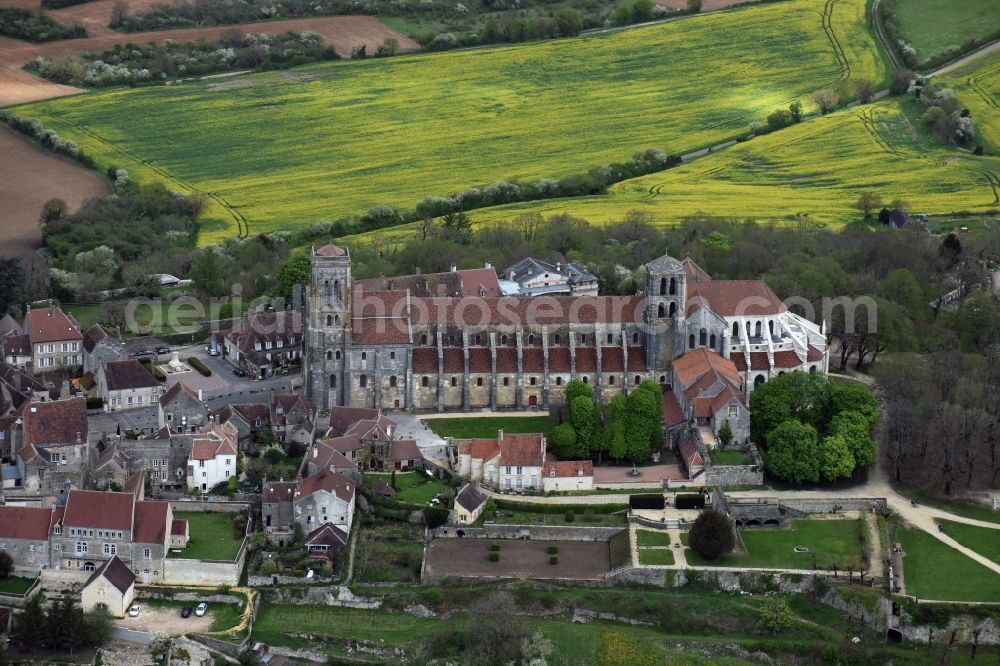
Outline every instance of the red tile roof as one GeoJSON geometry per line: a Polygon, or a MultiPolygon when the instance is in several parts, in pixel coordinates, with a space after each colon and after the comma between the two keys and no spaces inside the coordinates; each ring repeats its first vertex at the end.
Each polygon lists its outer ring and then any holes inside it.
{"type": "Polygon", "coordinates": [[[218,456],[229,455],[235,456],[237,452],[236,432],[231,425],[213,425],[209,424],[202,428],[197,437],[193,440],[190,460],[211,460],[218,456]]]}
{"type": "Polygon", "coordinates": [[[325,491],[334,494],[343,501],[350,503],[355,494],[356,482],[344,474],[323,470],[318,473],[307,477],[302,481],[295,498],[297,500],[321,491],[325,491]]]}
{"type": "Polygon", "coordinates": [[[463,349],[449,347],[443,349],[443,372],[450,373],[463,373],[465,367],[463,349]]]}
{"type": "Polygon", "coordinates": [[[290,482],[269,482],[264,484],[262,499],[263,503],[274,503],[286,501],[290,502],[294,497],[296,489],[296,482],[288,481],[290,482]]]}
{"type": "Polygon", "coordinates": [[[571,371],[571,363],[570,350],[565,347],[549,347],[549,372],[554,373],[567,373],[571,371]]]}
{"type": "Polygon", "coordinates": [[[330,412],[329,423],[333,436],[340,436],[347,432],[357,421],[364,420],[375,420],[380,412],[376,408],[344,407],[336,406],[331,408],[330,412]]]}
{"type": "Polygon", "coordinates": [[[136,579],[136,575],[115,555],[102,564],[90,577],[84,585],[86,587],[99,578],[104,578],[123,594],[127,593],[134,583],[136,579]]]}
{"type": "Polygon", "coordinates": [[[803,363],[794,351],[778,351],[774,353],[774,367],[779,368],[787,369],[799,367],[803,363]]]}
{"type": "Polygon", "coordinates": [[[48,539],[50,521],[52,514],[52,508],[43,508],[8,506],[0,505],[0,538],[27,539],[43,541],[48,539]]]}
{"type": "Polygon", "coordinates": [[[410,343],[410,333],[406,317],[376,318],[362,318],[355,316],[352,320],[352,340],[355,344],[366,345],[404,345],[410,343]]]}
{"type": "Polygon", "coordinates": [[[495,352],[497,368],[497,373],[517,373],[517,349],[509,347],[498,347],[495,352]]]}
{"type": "Polygon", "coordinates": [[[64,518],[64,525],[75,527],[100,528],[123,530],[130,530],[133,525],[133,506],[135,502],[134,495],[127,493],[94,491],[71,489],[67,501],[64,518]]]}
{"type": "Polygon", "coordinates": [[[83,336],[74,322],[58,307],[35,309],[28,312],[25,323],[25,331],[30,337],[33,344],[63,341],[82,340],[83,336]]]}
{"type": "Polygon", "coordinates": [[[646,369],[645,354],[645,348],[640,346],[628,346],[628,370],[631,372],[644,372],[646,369]]]}
{"type": "Polygon", "coordinates": [[[469,365],[469,373],[492,373],[492,362],[489,348],[481,347],[473,347],[468,349],[469,365]]]}
{"type": "Polygon", "coordinates": [[[109,337],[106,331],[98,324],[94,324],[85,334],[83,340],[83,346],[85,351],[89,352],[93,352],[97,345],[100,341],[109,337]]]}
{"type": "Polygon", "coordinates": [[[811,345],[809,347],[808,345],[807,362],[816,362],[822,360],[823,356],[823,352],[811,345]]]}
{"type": "Polygon", "coordinates": [[[468,450],[472,458],[487,461],[491,460],[500,454],[500,448],[497,439],[474,439],[469,441],[468,450]]]}
{"type": "Polygon", "coordinates": [[[171,535],[177,535],[179,536],[188,534],[188,521],[183,519],[173,519],[171,523],[171,535]]]}
{"type": "Polygon", "coordinates": [[[23,404],[20,414],[23,421],[22,428],[26,448],[36,445],[53,444],[87,443],[89,430],[86,408],[86,400],[83,396],[62,400],[43,402],[30,401],[23,404]]]}
{"type": "Polygon", "coordinates": [[[671,391],[663,391],[661,398],[661,406],[662,418],[664,426],[668,428],[678,425],[684,422],[685,418],[677,399],[676,395],[671,391]]]}
{"type": "Polygon", "coordinates": [[[318,256],[333,257],[345,256],[348,254],[346,249],[335,245],[331,243],[314,249],[314,254],[318,256]]]}
{"type": "Polygon", "coordinates": [[[749,352],[751,365],[750,366],[752,370],[765,370],[769,369],[769,364],[768,357],[766,352],[749,352]]]}
{"type": "Polygon", "coordinates": [[[169,501],[143,501],[135,503],[135,518],[133,534],[133,541],[137,543],[164,544],[167,538],[168,528],[169,501]]]}
{"type": "Polygon", "coordinates": [[[415,440],[409,439],[404,440],[396,440],[390,443],[390,449],[389,460],[393,462],[399,461],[422,460],[423,456],[415,440]]]}
{"type": "Polygon", "coordinates": [[[683,437],[678,443],[678,450],[684,464],[688,469],[689,475],[694,467],[700,467],[704,465],[703,459],[694,444],[689,437],[683,437]]]}
{"type": "Polygon", "coordinates": [[[596,372],[597,368],[596,361],[597,361],[596,352],[596,348],[590,347],[578,347],[576,350],[576,370],[578,373],[583,372],[596,372]]]}
{"type": "Polygon", "coordinates": [[[438,369],[438,357],[436,348],[420,347],[412,349],[412,369],[414,373],[421,374],[436,374],[438,369]]]}
{"type": "Polygon", "coordinates": [[[673,368],[675,376],[684,388],[690,386],[707,374],[711,373],[721,378],[725,378],[739,386],[741,379],[739,373],[732,361],[704,348],[699,348],[688,352],[673,361],[673,368]]]}
{"type": "Polygon", "coordinates": [[[602,359],[602,372],[620,372],[624,370],[624,361],[623,352],[621,347],[602,347],[601,353],[602,359]]]}
{"type": "Polygon", "coordinates": [[[533,347],[525,347],[522,352],[522,362],[523,372],[529,374],[541,374],[544,369],[544,353],[541,348],[533,347]]]}
{"type": "Polygon", "coordinates": [[[544,462],[544,455],[543,436],[537,432],[528,434],[505,434],[500,441],[500,464],[518,466],[542,466],[544,462]]]}
{"type": "Polygon", "coordinates": [[[740,372],[744,372],[747,368],[744,356],[742,352],[732,354],[730,359],[733,363],[735,368],[740,372]]]}
{"type": "Polygon", "coordinates": [[[33,355],[31,343],[29,336],[25,335],[10,335],[0,339],[0,345],[3,349],[5,355],[10,356],[25,356],[29,357],[33,355]]]}
{"type": "Polygon", "coordinates": [[[159,401],[161,405],[166,406],[179,395],[182,393],[182,392],[195,400],[201,402],[197,392],[192,389],[182,382],[176,382],[173,386],[162,395],[159,401]]]}
{"type": "Polygon", "coordinates": [[[555,461],[545,463],[542,469],[542,476],[560,478],[568,477],[593,476],[593,463],[588,460],[586,461],[555,461]]]}
{"type": "Polygon", "coordinates": [[[750,316],[773,315],[783,312],[786,308],[764,281],[754,280],[714,280],[706,282],[687,282],[687,315],[689,316],[703,306],[707,306],[711,311],[720,316],[750,316]]]}
{"type": "Polygon", "coordinates": [[[323,441],[323,444],[336,450],[342,453],[346,453],[355,450],[360,450],[363,446],[360,436],[356,434],[352,434],[328,439],[323,441]]]}

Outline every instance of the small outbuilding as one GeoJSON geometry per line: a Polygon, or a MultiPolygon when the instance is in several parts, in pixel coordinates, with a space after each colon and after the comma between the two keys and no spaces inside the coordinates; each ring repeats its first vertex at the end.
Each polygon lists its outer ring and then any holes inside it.
{"type": "Polygon", "coordinates": [[[81,595],[81,605],[84,611],[92,611],[98,609],[104,610],[114,617],[124,617],[128,609],[134,600],[136,575],[117,556],[113,556],[94,572],[83,587],[81,595]]]}
{"type": "Polygon", "coordinates": [[[459,491],[455,499],[454,509],[452,513],[452,522],[461,525],[468,525],[473,523],[479,518],[483,511],[486,503],[486,498],[481,491],[477,487],[470,483],[466,483],[459,491]]]}

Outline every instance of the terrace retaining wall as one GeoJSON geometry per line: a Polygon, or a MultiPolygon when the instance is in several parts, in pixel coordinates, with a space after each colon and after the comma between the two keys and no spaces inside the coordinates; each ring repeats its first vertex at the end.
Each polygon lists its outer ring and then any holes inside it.
{"type": "Polygon", "coordinates": [[[531,525],[508,525],[487,523],[481,528],[470,528],[449,526],[437,528],[431,531],[431,536],[435,538],[503,539],[518,539],[564,541],[606,541],[625,527],[590,527],[531,525]],[[462,532],[461,537],[457,532],[462,532]]]}
{"type": "Polygon", "coordinates": [[[171,505],[174,512],[201,512],[208,513],[212,512],[225,513],[238,513],[245,510],[249,511],[252,505],[248,502],[242,502],[222,500],[204,500],[183,499],[179,500],[172,500],[171,505]]]}
{"type": "Polygon", "coordinates": [[[704,485],[725,487],[730,486],[763,485],[763,468],[756,465],[712,465],[706,472],[704,485]]]}

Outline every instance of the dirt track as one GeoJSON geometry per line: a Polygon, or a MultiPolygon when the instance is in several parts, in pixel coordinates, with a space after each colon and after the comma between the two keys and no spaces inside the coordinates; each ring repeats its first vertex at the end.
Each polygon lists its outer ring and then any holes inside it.
{"type": "MultiPolygon", "coordinates": [[[[758,0],[704,0],[703,3],[702,11],[709,11],[727,8],[735,4],[739,4],[749,2],[760,1],[758,0]]],[[[687,0],[654,0],[654,3],[660,5],[674,9],[686,9],[687,5],[687,0]]]]}
{"type": "MultiPolygon", "coordinates": [[[[194,41],[202,39],[217,39],[234,26],[216,26],[211,27],[135,33],[120,33],[104,29],[104,34],[99,36],[39,44],[33,44],[0,36],[0,107],[15,105],[78,93],[81,89],[52,83],[30,75],[21,69],[25,63],[38,56],[51,56],[67,52],[103,52],[117,44],[159,42],[168,39],[179,41],[194,41]]],[[[275,35],[290,31],[312,31],[322,36],[326,44],[334,46],[339,54],[347,55],[354,46],[366,45],[370,53],[389,36],[398,40],[400,51],[418,50],[419,45],[409,38],[391,29],[371,16],[339,16],[252,23],[239,26],[243,31],[275,35]]],[[[62,21],[61,13],[86,7],[95,20],[106,9],[102,21],[106,22],[110,12],[111,0],[99,1],[51,13],[62,21]]]]}
{"type": "Polygon", "coordinates": [[[31,145],[5,126],[0,127],[0,200],[3,204],[0,214],[0,256],[23,256],[31,253],[39,246],[40,238],[38,220],[42,205],[50,198],[63,198],[71,210],[75,210],[88,200],[109,193],[109,187],[96,172],[81,167],[68,160],[54,156],[31,145]]]}

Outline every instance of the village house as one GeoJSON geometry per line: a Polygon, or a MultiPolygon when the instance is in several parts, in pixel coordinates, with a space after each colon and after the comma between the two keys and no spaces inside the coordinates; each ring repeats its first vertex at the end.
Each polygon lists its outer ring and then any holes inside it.
{"type": "Polygon", "coordinates": [[[359,482],[361,478],[361,472],[357,464],[333,446],[323,441],[318,441],[313,444],[307,459],[306,475],[316,474],[323,470],[327,470],[346,475],[359,482]]]}
{"type": "Polygon", "coordinates": [[[349,536],[352,527],[357,483],[350,477],[326,469],[295,482],[265,482],[262,497],[262,513],[265,530],[271,543],[281,546],[290,545],[294,538],[294,525],[299,524],[303,535],[308,535],[324,524],[331,524],[349,536]]]}
{"type": "Polygon", "coordinates": [[[4,362],[17,369],[24,370],[31,366],[33,355],[31,341],[29,336],[25,334],[15,334],[0,338],[0,356],[4,362]]]}
{"type": "Polygon", "coordinates": [[[563,263],[559,261],[553,264],[530,257],[526,257],[503,271],[502,276],[509,282],[518,285],[517,294],[527,296],[546,294],[576,294],[598,296],[598,278],[588,271],[582,266],[571,262],[563,263]]]}
{"type": "Polygon", "coordinates": [[[297,394],[276,394],[272,393],[269,398],[269,420],[273,436],[278,441],[285,444],[296,444],[302,447],[306,447],[312,443],[315,434],[316,410],[309,402],[297,394]]]}
{"type": "Polygon", "coordinates": [[[245,404],[230,404],[209,415],[220,424],[228,424],[237,429],[240,450],[246,453],[254,452],[258,449],[257,442],[259,434],[262,430],[270,431],[270,409],[269,404],[261,403],[249,403],[245,404]]]}
{"type": "Polygon", "coordinates": [[[67,482],[78,487],[83,486],[89,463],[89,428],[86,410],[86,400],[82,397],[61,400],[42,402],[32,399],[23,403],[17,414],[20,423],[14,425],[12,450],[20,473],[22,490],[43,495],[58,495],[67,482]]]}
{"type": "Polygon", "coordinates": [[[128,469],[130,473],[142,471],[149,475],[151,487],[155,490],[169,490],[174,491],[186,488],[186,477],[188,462],[196,433],[175,433],[166,428],[162,428],[146,436],[135,440],[125,439],[118,442],[116,446],[125,453],[128,461],[128,469]]]}
{"type": "Polygon", "coordinates": [[[116,556],[112,556],[93,573],[84,585],[81,591],[81,607],[84,612],[99,610],[106,612],[113,617],[123,618],[135,598],[135,584],[137,577],[129,567],[116,556]]]}
{"type": "Polygon", "coordinates": [[[554,461],[546,462],[542,469],[542,492],[589,490],[593,489],[593,463],[589,461],[554,461]]]}
{"type": "Polygon", "coordinates": [[[384,472],[412,470],[423,467],[424,457],[414,439],[394,440],[396,423],[382,414],[380,410],[364,408],[334,407],[330,413],[329,438],[323,441],[324,446],[334,449],[363,470],[384,472]]]}
{"type": "Polygon", "coordinates": [[[278,368],[301,363],[304,328],[301,314],[296,311],[274,311],[245,316],[224,337],[224,353],[226,360],[236,368],[241,369],[254,379],[262,379],[272,376],[278,368]]]}
{"type": "Polygon", "coordinates": [[[218,484],[227,482],[230,477],[236,476],[237,459],[238,453],[237,432],[234,427],[227,425],[213,425],[205,426],[194,438],[188,463],[187,478],[187,487],[198,489],[203,493],[212,489],[218,484]]]}
{"type": "Polygon", "coordinates": [[[742,442],[749,439],[750,413],[746,400],[746,386],[744,378],[732,361],[704,348],[700,348],[677,359],[674,363],[674,383],[671,392],[687,422],[706,430],[711,436],[706,440],[713,443],[724,423],[728,423],[733,435],[733,441],[742,442]]]}
{"type": "MultiPolygon", "coordinates": [[[[542,470],[545,463],[546,440],[542,434],[506,434],[500,430],[496,439],[457,440],[458,460],[457,473],[463,478],[500,490],[520,492],[525,490],[542,491],[542,470]]],[[[569,461],[575,463],[582,461],[569,461]]]]}
{"type": "Polygon", "coordinates": [[[196,392],[182,382],[177,382],[159,398],[157,407],[158,411],[158,424],[160,428],[167,428],[172,432],[180,433],[189,432],[193,433],[205,426],[208,422],[208,410],[201,398],[200,391],[196,392]]]}
{"type": "Polygon", "coordinates": [[[162,388],[158,380],[135,358],[121,361],[100,362],[96,375],[96,389],[104,403],[104,411],[119,411],[129,409],[149,407],[156,405],[162,393],[162,388]]]}
{"type": "Polygon", "coordinates": [[[29,335],[32,347],[32,367],[35,374],[53,370],[59,368],[69,368],[82,365],[82,346],[83,336],[76,321],[67,315],[58,307],[52,305],[47,308],[28,310],[24,326],[25,333],[29,335]]]}
{"type": "Polygon", "coordinates": [[[99,324],[95,324],[84,334],[82,343],[83,353],[83,373],[96,373],[102,363],[125,360],[128,356],[124,343],[116,337],[109,335],[99,324]]]}
{"type": "Polygon", "coordinates": [[[122,490],[130,474],[128,457],[119,443],[112,443],[102,452],[93,468],[91,476],[91,487],[100,490],[122,490]]]}
{"type": "Polygon", "coordinates": [[[450,516],[450,522],[460,525],[470,525],[478,520],[485,508],[486,502],[486,497],[474,484],[466,483],[460,489],[455,498],[454,507],[450,516]]]}
{"type": "Polygon", "coordinates": [[[20,335],[24,334],[24,331],[21,325],[9,314],[6,314],[2,317],[0,317],[0,341],[9,336],[20,335]]]}
{"type": "Polygon", "coordinates": [[[41,508],[0,505],[0,549],[12,557],[14,568],[14,575],[28,577],[36,576],[40,570],[48,567],[50,551],[48,542],[53,512],[51,508],[41,508]]]}

